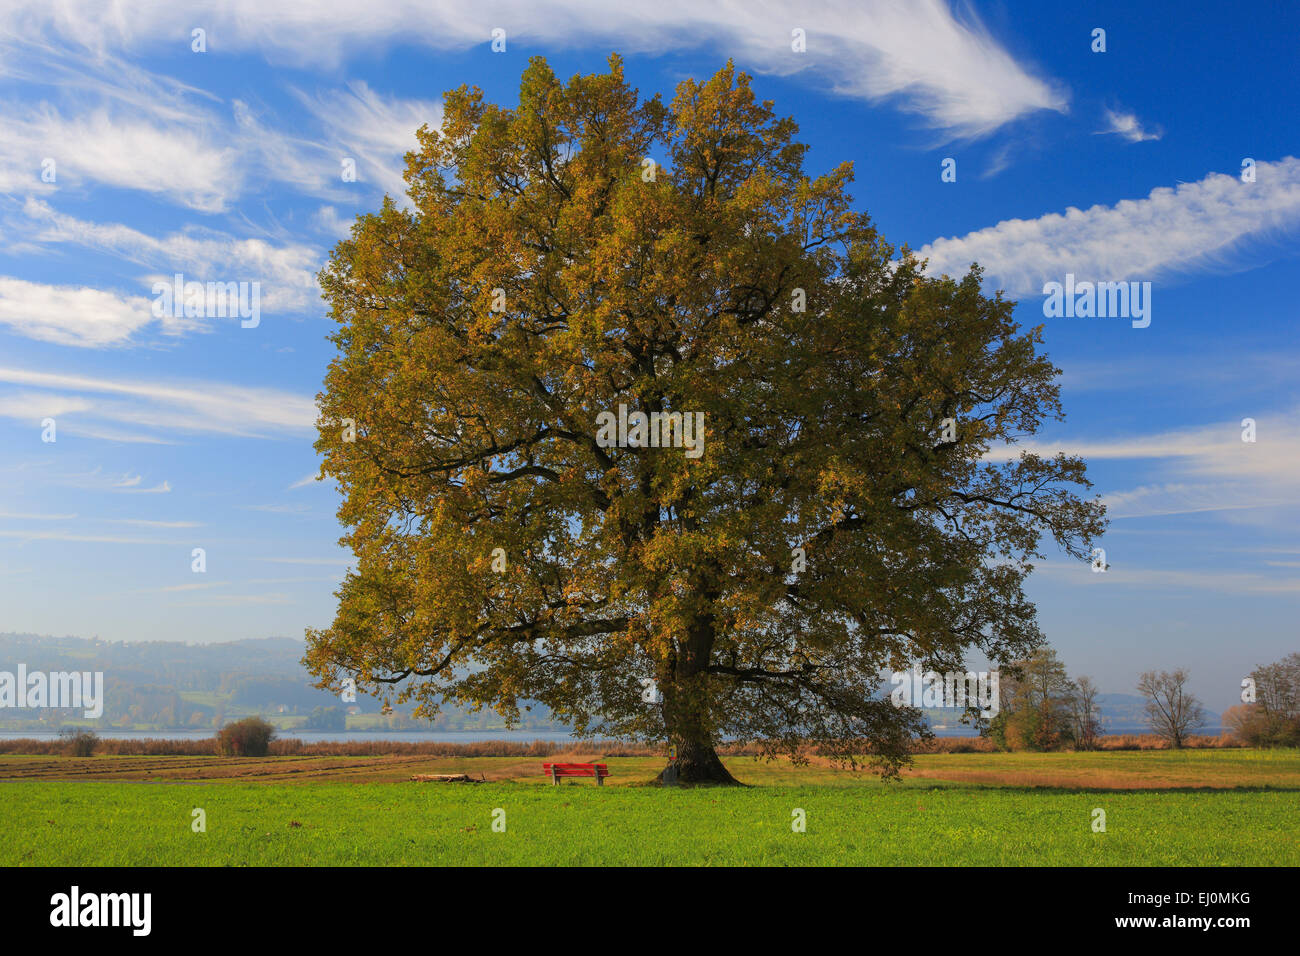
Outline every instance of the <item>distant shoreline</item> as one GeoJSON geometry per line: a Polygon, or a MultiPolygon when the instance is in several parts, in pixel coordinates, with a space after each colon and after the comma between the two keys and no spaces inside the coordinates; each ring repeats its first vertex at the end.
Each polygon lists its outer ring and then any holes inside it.
{"type": "MultiPolygon", "coordinates": [[[[528,743],[535,741],[561,743],[581,740],[566,731],[530,730],[504,730],[446,731],[277,731],[276,740],[300,740],[304,743],[350,743],[387,742],[472,744],[493,741],[528,743]]],[[[77,728],[90,730],[101,738],[109,740],[201,740],[214,738],[215,730],[178,729],[169,731],[97,730],[91,728],[77,728]]],[[[6,731],[0,731],[0,740],[59,740],[61,735],[56,731],[6,731]]],[[[935,728],[933,732],[939,738],[973,738],[977,736],[969,727],[935,728]]],[[[1106,728],[1104,736],[1144,735],[1151,732],[1145,726],[1106,728]]],[[[1195,736],[1218,736],[1225,732],[1221,726],[1206,726],[1197,730],[1195,736]]]]}

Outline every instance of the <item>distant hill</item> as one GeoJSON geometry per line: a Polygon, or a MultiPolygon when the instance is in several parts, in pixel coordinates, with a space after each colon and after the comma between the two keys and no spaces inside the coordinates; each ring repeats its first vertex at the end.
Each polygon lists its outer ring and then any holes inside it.
{"type": "MultiPolygon", "coordinates": [[[[1132,694],[1099,694],[1097,699],[1101,711],[1103,726],[1103,733],[1122,733],[1149,732],[1149,725],[1144,711],[1145,701],[1141,696],[1132,694]]],[[[1221,726],[1221,715],[1207,707],[1205,711],[1205,724],[1203,730],[1215,733],[1221,726]]]]}
{"type": "Polygon", "coordinates": [[[1112,732],[1110,728],[1120,728],[1122,732],[1134,728],[1147,728],[1147,722],[1144,710],[1144,700],[1140,696],[1131,694],[1098,694],[1097,701],[1101,711],[1104,732],[1112,732]]]}
{"type": "MultiPolygon", "coordinates": [[[[105,686],[104,716],[94,724],[103,729],[142,730],[204,730],[249,714],[259,714],[283,729],[332,729],[345,720],[348,730],[395,730],[476,731],[503,728],[503,718],[491,711],[474,714],[449,707],[432,722],[410,718],[410,708],[382,716],[379,701],[359,693],[355,704],[345,704],[336,696],[315,688],[301,660],[306,648],[302,641],[289,638],[246,639],[216,644],[188,644],[180,642],[111,642],[95,639],[4,633],[0,635],[0,671],[15,672],[20,663],[31,671],[103,671],[105,686]]],[[[0,731],[53,730],[83,722],[81,711],[0,708],[0,731]]],[[[531,712],[525,713],[521,729],[562,731],[568,729],[553,722],[546,708],[535,703],[531,712]]]]}

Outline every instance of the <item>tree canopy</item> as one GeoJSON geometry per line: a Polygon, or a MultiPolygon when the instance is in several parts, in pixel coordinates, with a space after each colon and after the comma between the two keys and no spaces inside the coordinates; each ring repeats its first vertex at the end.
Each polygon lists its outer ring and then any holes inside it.
{"type": "Polygon", "coordinates": [[[876,693],[882,669],[953,669],[974,648],[996,661],[1020,659],[1043,640],[1022,585],[1045,535],[1080,560],[1104,527],[1103,507],[1070,491],[1089,484],[1078,458],[984,457],[1062,415],[1054,366],[1039,352],[1040,330],[1020,331],[1002,294],[984,295],[978,267],[959,279],[926,275],[923,261],[886,243],[850,197],[851,163],[810,176],[794,122],[754,96],[750,79],[729,63],[707,82],[682,81],[670,106],[628,87],[616,55],[607,72],[560,81],[540,57],[523,72],[517,107],[495,106],[466,86],[446,94],[441,128],[419,130],[419,148],[407,156],[408,209],[387,198],[379,211],[359,217],[319,278],[338,326],[320,405],[318,448],[344,499],[338,513],[357,564],[342,582],[334,624],[309,634],[308,664],[325,686],[354,675],[359,687],[415,701],[428,714],[444,699],[515,714],[524,700],[540,700],[579,731],[676,743],[680,781],[730,781],[713,748],[724,737],[759,741],[773,754],[810,742],[845,760],[868,755],[888,773],[897,768],[920,716],[876,693]],[[703,414],[703,451],[598,441],[598,418],[620,407],[647,415],[703,414]]]}

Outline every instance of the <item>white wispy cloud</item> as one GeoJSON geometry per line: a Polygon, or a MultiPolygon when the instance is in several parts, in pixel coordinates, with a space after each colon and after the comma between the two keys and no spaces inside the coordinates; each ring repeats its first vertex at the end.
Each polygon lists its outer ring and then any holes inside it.
{"type": "MultiPolygon", "coordinates": [[[[62,472],[46,472],[40,479],[47,486],[60,486],[92,491],[126,494],[165,494],[172,490],[169,480],[147,485],[143,475],[126,472],[119,473],[107,471],[102,467],[96,467],[88,471],[66,473],[62,472]]],[[[144,526],[162,527],[167,525],[156,525],[141,521],[144,526]]],[[[130,519],[122,519],[120,523],[137,523],[130,519]]],[[[85,520],[113,520],[90,518],[85,520]]]]}
{"type": "Polygon", "coordinates": [[[1089,392],[1095,391],[1164,392],[1191,387],[1229,389],[1237,396],[1273,394],[1300,379],[1300,352],[1281,348],[1275,343],[1236,341],[1234,345],[1216,349],[1212,352],[1171,351],[1164,362],[1155,365],[1148,356],[1119,357],[1110,355],[1104,360],[1071,359],[1062,363],[1063,372],[1059,379],[1063,388],[1070,391],[1089,392]]]}
{"type": "Polygon", "coordinates": [[[294,603],[289,595],[280,593],[270,594],[238,595],[221,595],[197,601],[181,602],[170,602],[167,607],[229,607],[255,605],[282,605],[294,603]]]}
{"type": "Polygon", "coordinates": [[[298,504],[260,504],[258,505],[245,505],[237,506],[242,510],[255,511],[272,514],[301,515],[310,514],[309,506],[298,504]]]}
{"type": "MultiPolygon", "coordinates": [[[[344,138],[355,153],[365,156],[371,182],[403,195],[402,154],[414,144],[414,129],[440,115],[423,101],[388,100],[364,88],[321,93],[318,106],[342,111],[343,117],[317,114],[315,127],[295,128],[303,113],[286,120],[258,103],[222,97],[132,64],[124,31],[152,21],[162,43],[176,30],[170,12],[138,6],[126,18],[95,4],[56,13],[16,4],[0,8],[0,75],[43,92],[0,100],[0,194],[50,197],[60,190],[83,192],[95,185],[141,192],[201,214],[224,213],[251,195],[286,189],[336,202],[356,201],[358,189],[343,182],[340,175],[340,117],[351,121],[344,138]],[[152,19],[158,12],[167,23],[152,19]]],[[[196,4],[190,16],[210,22],[210,12],[196,4]]]]}
{"type": "Polygon", "coordinates": [[[45,102],[33,107],[11,103],[0,103],[0,120],[6,132],[0,139],[0,168],[8,171],[0,181],[0,192],[49,192],[52,185],[41,180],[45,160],[52,160],[55,183],[64,187],[81,187],[91,183],[157,194],[173,203],[201,212],[220,212],[230,197],[239,193],[241,176],[236,150],[213,135],[214,131],[203,123],[164,122],[133,114],[124,108],[91,107],[74,113],[45,102]]]}
{"type": "Polygon", "coordinates": [[[87,438],[117,443],[167,445],[177,442],[156,436],[124,431],[113,428],[108,428],[91,424],[86,424],[74,421],[65,426],[64,432],[78,437],[87,438]]]}
{"type": "MultiPolygon", "coordinates": [[[[82,416],[168,431],[211,433],[249,437],[273,437],[301,434],[314,426],[316,411],[313,399],[277,389],[239,386],[213,382],[178,384],[108,378],[0,367],[0,383],[76,393],[85,397],[86,405],[77,410],[82,416]]],[[[0,414],[4,414],[3,399],[0,395],[0,414]]]]}
{"type": "Polygon", "coordinates": [[[228,586],[230,582],[221,581],[215,582],[191,583],[151,588],[133,589],[132,593],[175,593],[202,590],[208,590],[220,587],[228,586]]]}
{"type": "Polygon", "coordinates": [[[1111,518],[1118,519],[1140,517],[1149,517],[1283,507],[1300,505],[1300,492],[1287,497],[1268,496],[1262,498],[1257,489],[1245,484],[1172,482],[1147,485],[1128,490],[1108,493],[1103,498],[1111,518]]]}
{"type": "Polygon", "coordinates": [[[84,398],[53,393],[24,391],[0,395],[0,416],[34,424],[48,417],[57,419],[68,414],[87,411],[92,407],[92,403],[84,398]]]}
{"type": "Polygon", "coordinates": [[[95,348],[125,344],[141,329],[161,321],[152,315],[150,299],[87,287],[50,285],[9,277],[0,277],[0,324],[28,338],[64,345],[95,348]]]}
{"type": "Polygon", "coordinates": [[[1025,451],[1048,457],[1061,453],[1080,456],[1086,461],[1111,460],[1146,462],[1157,471],[1156,479],[1134,488],[1109,491],[1102,496],[1113,519],[1192,513],[1290,507],[1300,505],[1300,488],[1294,478],[1300,471],[1300,408],[1284,414],[1260,415],[1256,422],[1255,442],[1243,441],[1240,420],[1110,439],[1083,439],[1027,442],[991,449],[985,459],[992,461],[1012,460],[1025,451]]]}
{"type": "Polygon", "coordinates": [[[1046,562],[1036,566],[1035,574],[1045,574],[1059,580],[1069,579],[1076,586],[1134,588],[1145,590],[1174,590],[1249,595],[1290,595],[1300,593],[1300,578],[1276,578],[1248,572],[1184,570],[1126,566],[1112,562],[1108,556],[1109,569],[1104,573],[1095,573],[1086,565],[1046,562]]]}
{"type": "Polygon", "coordinates": [[[1256,420],[1256,442],[1242,441],[1242,425],[1235,421],[1108,439],[1085,439],[1024,442],[989,450],[988,460],[1007,460],[1017,457],[1022,449],[1047,456],[1062,452],[1079,455],[1086,459],[1121,459],[1125,460],[1164,459],[1176,460],[1191,471],[1203,476],[1236,477],[1263,477],[1289,482],[1300,470],[1300,435],[1295,426],[1300,410],[1285,414],[1260,416],[1256,420]]]}
{"type": "Polygon", "coordinates": [[[148,115],[167,121],[185,118],[189,113],[188,98],[195,95],[214,100],[218,98],[172,78],[151,73],[126,58],[112,54],[102,47],[91,56],[86,55],[88,48],[81,39],[56,39],[41,36],[39,23],[10,4],[4,9],[14,19],[23,19],[22,29],[0,35],[0,47],[5,54],[0,60],[0,77],[23,83],[38,84],[84,93],[92,93],[108,102],[132,106],[148,115]]]}
{"type": "Polygon", "coordinates": [[[1266,241],[1300,226],[1300,160],[1288,156],[1276,162],[1257,162],[1256,182],[1244,183],[1239,177],[1214,173],[1195,183],[1154,189],[1147,198],[1049,214],[1033,220],[1007,220],[958,238],[939,238],[917,251],[919,257],[929,259],[929,274],[962,275],[973,261],[984,267],[988,280],[1014,295],[1039,295],[1045,281],[1059,281],[1069,272],[1084,280],[1147,280],[1208,265],[1240,269],[1258,266],[1263,260],[1234,255],[1247,240],[1266,241]]]}
{"type": "Polygon", "coordinates": [[[331,67],[353,52],[417,43],[436,49],[465,49],[490,43],[493,27],[505,28],[508,43],[569,48],[579,43],[633,53],[661,53],[684,48],[703,48],[736,57],[742,68],[784,75],[802,74],[841,93],[873,101],[889,100],[936,128],[958,136],[979,136],[1037,110],[1065,110],[1065,93],[1019,63],[963,5],[961,17],[944,0],[771,0],[761,5],[734,0],[704,4],[686,0],[667,0],[646,4],[598,4],[580,0],[540,0],[528,4],[488,0],[468,9],[460,0],[373,0],[360,9],[350,0],[322,0],[309,4],[278,4],[257,0],[232,0],[216,8],[200,0],[136,6],[127,17],[95,0],[67,0],[57,5],[29,0],[9,3],[0,17],[0,33],[55,37],[101,56],[169,44],[188,52],[190,24],[204,23],[208,33],[208,56],[260,50],[270,61],[331,67]],[[793,29],[806,31],[807,52],[792,51],[793,29]]]}
{"type": "Polygon", "coordinates": [[[1150,130],[1145,128],[1134,113],[1106,109],[1106,128],[1097,132],[1104,134],[1115,134],[1133,143],[1157,140],[1163,137],[1163,129],[1157,126],[1150,130]]]}
{"type": "Polygon", "coordinates": [[[306,475],[294,482],[289,486],[289,490],[293,490],[315,484],[331,483],[335,480],[332,476],[322,479],[319,476],[319,472],[313,472],[306,475]]]}
{"type": "Polygon", "coordinates": [[[0,418],[6,418],[33,426],[40,424],[43,433],[46,418],[54,419],[54,436],[61,434],[131,444],[173,444],[164,437],[124,431],[110,426],[106,427],[95,420],[97,415],[95,402],[83,396],[68,395],[50,391],[21,391],[7,394],[0,394],[0,418]]]}
{"type": "Polygon", "coordinates": [[[163,236],[153,236],[120,223],[97,223],[59,213],[43,200],[27,198],[20,217],[6,218],[5,225],[14,232],[20,232],[28,244],[72,244],[104,253],[154,270],[139,279],[150,290],[154,281],[172,282],[172,270],[180,270],[188,281],[256,281],[261,283],[261,306],[268,310],[300,311],[319,303],[319,290],[315,276],[325,261],[322,251],[316,247],[300,243],[273,244],[261,238],[242,238],[213,230],[193,227],[163,236]]]}
{"type": "Polygon", "coordinates": [[[13,538],[25,540],[45,540],[86,543],[134,544],[139,545],[171,545],[177,543],[163,539],[141,538],[125,536],[85,534],[66,532],[26,530],[0,530],[0,538],[13,538]]]}
{"type": "Polygon", "coordinates": [[[390,195],[401,198],[405,193],[403,155],[419,146],[415,132],[425,123],[436,130],[442,123],[442,105],[437,101],[382,97],[362,81],[350,83],[346,90],[335,90],[311,96],[298,91],[298,97],[308,111],[316,117],[325,128],[327,139],[338,146],[335,163],[336,175],[343,157],[355,160],[358,181],[372,181],[390,195]]]}
{"type": "Polygon", "coordinates": [[[339,581],[341,574],[325,576],[302,576],[275,578],[251,578],[242,583],[254,585],[263,585],[297,583],[321,583],[328,582],[335,583],[339,581]]]}
{"type": "Polygon", "coordinates": [[[320,207],[312,218],[312,223],[321,231],[335,238],[341,239],[349,236],[352,224],[355,220],[340,216],[334,206],[326,205],[320,207]]]}
{"type": "Polygon", "coordinates": [[[164,481],[156,485],[145,487],[140,486],[138,480],[127,483],[123,483],[116,486],[114,490],[127,493],[150,494],[161,494],[170,493],[172,489],[169,481],[164,481]]]}
{"type": "Polygon", "coordinates": [[[174,521],[139,519],[116,519],[102,518],[97,520],[117,524],[125,524],[134,526],[145,527],[175,529],[203,527],[204,523],[191,521],[174,521]]]}
{"type": "MultiPolygon", "coordinates": [[[[171,529],[204,527],[203,523],[191,521],[171,521],[163,520],[89,517],[82,520],[112,524],[122,524],[139,527],[171,529]]],[[[41,521],[63,521],[77,519],[77,513],[61,514],[47,514],[0,512],[0,519],[34,520],[41,521]]],[[[118,486],[133,487],[141,480],[137,477],[116,482],[118,486]]]]}

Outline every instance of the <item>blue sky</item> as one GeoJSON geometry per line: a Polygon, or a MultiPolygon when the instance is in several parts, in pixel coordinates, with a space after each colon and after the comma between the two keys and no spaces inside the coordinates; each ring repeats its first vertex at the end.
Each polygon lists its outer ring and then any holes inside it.
{"type": "Polygon", "coordinates": [[[813,173],[853,160],[856,199],[891,242],[921,251],[935,273],[983,263],[988,285],[1016,297],[1021,324],[1043,324],[1047,351],[1063,372],[1066,423],[1051,423],[1034,444],[1083,454],[1112,514],[1105,575],[1051,553],[1029,584],[1047,634],[1074,674],[1091,674],[1106,692],[1131,692],[1141,670],[1186,666],[1201,697],[1217,711],[1235,702],[1241,676],[1296,649],[1300,587],[1297,285],[1300,280],[1300,89],[1294,69],[1300,10],[1280,3],[1238,13],[1185,2],[1091,5],[789,2],[704,4],[665,0],[631,9],[548,0],[525,3],[269,2],[141,4],[133,13],[81,0],[54,5],[17,0],[0,12],[0,630],[135,639],[218,640],[290,634],[329,623],[348,555],[337,548],[336,491],[314,481],[313,400],[332,352],[314,275],[353,217],[402,192],[401,157],[420,122],[437,125],[442,92],[466,82],[511,105],[529,55],[544,54],[561,77],[602,69],[611,50],[624,54],[628,78],[646,96],[713,73],[731,56],[779,111],[798,119],[813,173]],[[1126,318],[1044,318],[1042,286],[1069,273],[1098,280],[1151,282],[1151,325],[1134,329],[1126,318]],[[261,322],[153,315],[153,282],[179,272],[196,280],[260,282],[261,322]],[[207,572],[191,572],[191,550],[205,548],[207,572]],[[1242,418],[1256,420],[1256,442],[1242,442],[1242,418]],[[492,29],[506,30],[506,52],[491,51],[492,29]],[[357,181],[342,181],[342,158],[356,160],[357,181]],[[940,180],[944,159],[956,159],[956,182],[940,180]],[[792,29],[806,31],[806,52],[791,50],[792,29]],[[1105,29],[1106,52],[1092,52],[1094,28],[1105,29]],[[42,441],[44,419],[55,419],[56,442],[42,441]],[[1254,182],[1242,182],[1244,159],[1255,160],[1254,182]],[[205,30],[206,51],[193,51],[195,28],[205,30]]]}

